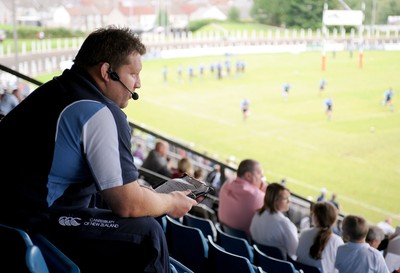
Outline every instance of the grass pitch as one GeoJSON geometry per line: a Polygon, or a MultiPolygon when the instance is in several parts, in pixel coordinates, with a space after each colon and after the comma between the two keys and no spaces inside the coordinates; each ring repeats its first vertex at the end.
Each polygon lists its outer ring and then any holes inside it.
{"type": "Polygon", "coordinates": [[[389,216],[394,219],[395,224],[400,225],[399,197],[400,191],[400,84],[400,52],[364,52],[362,68],[359,68],[359,57],[356,51],[351,58],[348,52],[338,52],[335,57],[329,53],[326,57],[326,70],[321,70],[321,52],[312,53],[227,56],[161,60],[143,60],[144,67],[141,74],[142,88],[137,90],[141,98],[137,101],[131,101],[125,111],[132,121],[141,123],[162,134],[194,146],[196,150],[207,153],[223,161],[232,156],[238,161],[247,158],[254,158],[262,163],[268,181],[279,181],[285,177],[291,191],[306,197],[316,198],[322,187],[328,188],[328,198],[332,192],[337,193],[342,212],[362,215],[373,222],[378,222],[389,216]],[[224,62],[231,59],[233,73],[219,80],[210,72],[209,65],[214,62],[224,62]],[[384,91],[392,86],[396,93],[393,112],[382,105],[384,91]],[[243,121],[239,102],[246,97],[251,101],[250,114],[247,120],[243,121]],[[326,117],[323,102],[328,95],[334,100],[333,113],[330,122],[326,117]],[[234,68],[236,60],[243,60],[246,64],[245,73],[235,76],[234,68]],[[284,82],[290,83],[291,88],[286,102],[280,93],[284,82]],[[189,81],[187,70],[188,65],[193,66],[196,77],[189,81]],[[319,95],[319,81],[323,78],[327,80],[326,89],[319,95]],[[162,70],[165,65],[168,70],[168,83],[163,82],[162,70]],[[199,64],[205,64],[204,79],[199,76],[198,69],[199,64]],[[178,81],[177,68],[183,66],[183,81],[178,81]]]}

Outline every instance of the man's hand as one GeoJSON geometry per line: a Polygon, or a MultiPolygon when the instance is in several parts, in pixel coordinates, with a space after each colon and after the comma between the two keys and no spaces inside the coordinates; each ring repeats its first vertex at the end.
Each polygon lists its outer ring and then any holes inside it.
{"type": "Polygon", "coordinates": [[[193,206],[197,205],[197,201],[193,199],[188,196],[191,192],[190,190],[185,190],[187,191],[174,191],[168,194],[172,197],[172,206],[171,210],[166,213],[170,216],[174,218],[179,218],[186,214],[193,206]]]}

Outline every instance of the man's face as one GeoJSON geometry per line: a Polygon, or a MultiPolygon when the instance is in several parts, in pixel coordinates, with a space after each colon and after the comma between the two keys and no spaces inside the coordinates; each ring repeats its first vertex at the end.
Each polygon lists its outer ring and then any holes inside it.
{"type": "Polygon", "coordinates": [[[121,109],[127,107],[129,100],[132,96],[126,87],[128,87],[130,91],[135,92],[135,90],[141,87],[141,83],[139,75],[142,69],[141,55],[137,53],[133,53],[128,57],[129,61],[129,64],[123,65],[114,71],[118,74],[121,82],[117,81],[110,81],[109,87],[105,90],[104,95],[116,103],[121,109]]]}

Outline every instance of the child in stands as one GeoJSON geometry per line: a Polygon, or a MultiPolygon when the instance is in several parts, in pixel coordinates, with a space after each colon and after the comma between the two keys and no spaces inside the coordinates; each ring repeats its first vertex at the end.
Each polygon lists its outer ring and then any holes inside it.
{"type": "Polygon", "coordinates": [[[383,256],[378,250],[370,246],[366,241],[366,237],[368,232],[369,226],[366,220],[362,217],[355,215],[349,215],[344,218],[342,225],[343,233],[343,238],[346,243],[343,245],[338,247],[335,265],[339,272],[340,273],[390,273],[383,256]]]}

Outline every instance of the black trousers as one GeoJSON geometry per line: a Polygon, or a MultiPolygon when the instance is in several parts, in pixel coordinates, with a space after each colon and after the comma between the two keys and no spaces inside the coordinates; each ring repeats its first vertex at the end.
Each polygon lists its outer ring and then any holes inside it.
{"type": "Polygon", "coordinates": [[[112,273],[129,272],[170,272],[169,255],[164,232],[160,224],[156,219],[151,217],[129,218],[121,218],[112,213],[109,209],[88,209],[65,213],[57,213],[51,216],[47,226],[43,229],[40,232],[81,268],[81,273],[91,273],[108,272],[112,273]]]}

